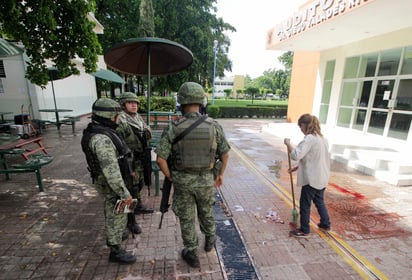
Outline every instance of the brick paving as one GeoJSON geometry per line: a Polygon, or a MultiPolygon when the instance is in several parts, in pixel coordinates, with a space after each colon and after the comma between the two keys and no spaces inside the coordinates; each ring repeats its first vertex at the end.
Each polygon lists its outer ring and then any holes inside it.
{"type": "MultiPolygon", "coordinates": [[[[45,166],[42,170],[45,191],[41,194],[36,187],[35,175],[31,173],[11,174],[11,181],[0,176],[0,279],[214,279],[241,279],[226,272],[219,256],[219,239],[217,249],[207,253],[203,251],[203,239],[200,233],[199,253],[201,264],[201,269],[189,268],[179,255],[182,247],[179,225],[172,211],[165,213],[162,229],[158,229],[160,212],[136,216],[144,232],[125,241],[126,249],[136,254],[137,262],[132,265],[120,265],[108,262],[108,250],[105,244],[102,200],[91,186],[80,144],[81,132],[89,120],[85,116],[76,127],[77,135],[72,135],[71,127],[63,126],[60,135],[53,126],[48,128],[43,136],[46,148],[55,158],[52,164],[45,166]]],[[[290,191],[289,175],[285,172],[288,160],[282,140],[288,131],[265,131],[261,127],[280,120],[218,120],[224,127],[233,148],[230,154],[230,162],[221,191],[231,218],[235,222],[260,279],[369,279],[361,275],[331,247],[324,236],[313,230],[310,239],[297,239],[287,236],[291,219],[291,204],[279,192],[290,191]],[[266,215],[271,211],[277,214],[277,220],[267,220],[266,215]]],[[[331,186],[327,193],[327,204],[334,207],[331,216],[333,230],[357,253],[366,259],[380,272],[383,279],[409,279],[412,271],[411,211],[412,191],[408,188],[393,187],[362,174],[348,170],[334,162],[331,183],[362,194],[368,206],[367,213],[352,218],[344,215],[349,209],[341,208],[347,196],[331,186]],[[369,231],[360,231],[359,226],[364,224],[369,231]],[[367,224],[372,219],[381,226],[367,224]],[[375,230],[382,228],[386,230],[385,235],[375,230]]],[[[159,209],[160,197],[147,195],[147,189],[142,191],[146,205],[159,209]]],[[[300,189],[295,187],[295,195],[298,200],[300,189]]],[[[316,213],[312,217],[316,222],[316,213]]]]}

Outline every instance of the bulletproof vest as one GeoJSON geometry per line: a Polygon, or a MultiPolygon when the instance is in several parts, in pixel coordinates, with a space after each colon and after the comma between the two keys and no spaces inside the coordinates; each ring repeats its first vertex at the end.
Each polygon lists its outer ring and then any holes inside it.
{"type": "Polygon", "coordinates": [[[127,145],[119,136],[113,129],[93,123],[90,123],[87,127],[83,132],[81,143],[82,149],[86,157],[89,171],[94,183],[101,171],[97,160],[91,151],[89,147],[89,143],[91,138],[96,134],[103,134],[109,137],[115,146],[118,153],[118,157],[117,157],[122,176],[126,182],[131,173],[132,155],[127,145]]]}
{"type": "MultiPolygon", "coordinates": [[[[212,120],[208,118],[196,127],[178,142],[173,145],[172,161],[173,165],[176,170],[197,171],[208,170],[212,169],[214,164],[217,146],[214,126],[212,120]]],[[[196,119],[188,118],[190,119],[183,118],[179,122],[174,124],[175,137],[180,134],[196,121],[196,119]]]]}

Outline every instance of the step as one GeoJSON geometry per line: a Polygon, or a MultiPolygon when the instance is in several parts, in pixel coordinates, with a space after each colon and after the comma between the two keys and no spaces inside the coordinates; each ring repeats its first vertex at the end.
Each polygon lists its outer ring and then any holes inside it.
{"type": "Polygon", "coordinates": [[[387,159],[378,159],[371,157],[367,157],[354,159],[348,157],[347,153],[345,154],[332,154],[331,158],[346,165],[347,166],[365,174],[373,176],[378,179],[389,183],[396,186],[412,186],[412,168],[411,163],[399,162],[402,160],[394,161],[387,159]]]}

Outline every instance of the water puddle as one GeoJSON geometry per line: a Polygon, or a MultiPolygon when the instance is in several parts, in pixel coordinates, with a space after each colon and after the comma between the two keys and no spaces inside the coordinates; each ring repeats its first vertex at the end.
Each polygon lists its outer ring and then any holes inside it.
{"type": "Polygon", "coordinates": [[[272,162],[272,165],[267,166],[269,170],[270,173],[274,174],[277,179],[280,179],[281,176],[282,162],[281,160],[276,160],[272,162]]]}

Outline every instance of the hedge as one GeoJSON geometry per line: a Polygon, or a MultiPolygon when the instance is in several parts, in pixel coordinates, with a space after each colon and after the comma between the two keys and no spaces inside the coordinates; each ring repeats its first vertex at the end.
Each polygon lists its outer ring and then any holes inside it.
{"type": "Polygon", "coordinates": [[[235,107],[228,107],[208,106],[207,111],[208,115],[213,118],[285,118],[287,114],[287,106],[266,107],[260,106],[235,107]]]}
{"type": "MultiPolygon", "coordinates": [[[[210,117],[215,118],[285,118],[287,114],[287,105],[283,106],[281,105],[273,106],[249,105],[245,107],[221,107],[214,105],[209,105],[207,108],[207,112],[210,117]]],[[[151,111],[167,111],[165,112],[175,111],[175,99],[172,97],[157,97],[155,96],[150,98],[151,111]]],[[[139,113],[147,113],[147,100],[145,97],[139,96],[140,104],[139,109],[139,113]]]]}

